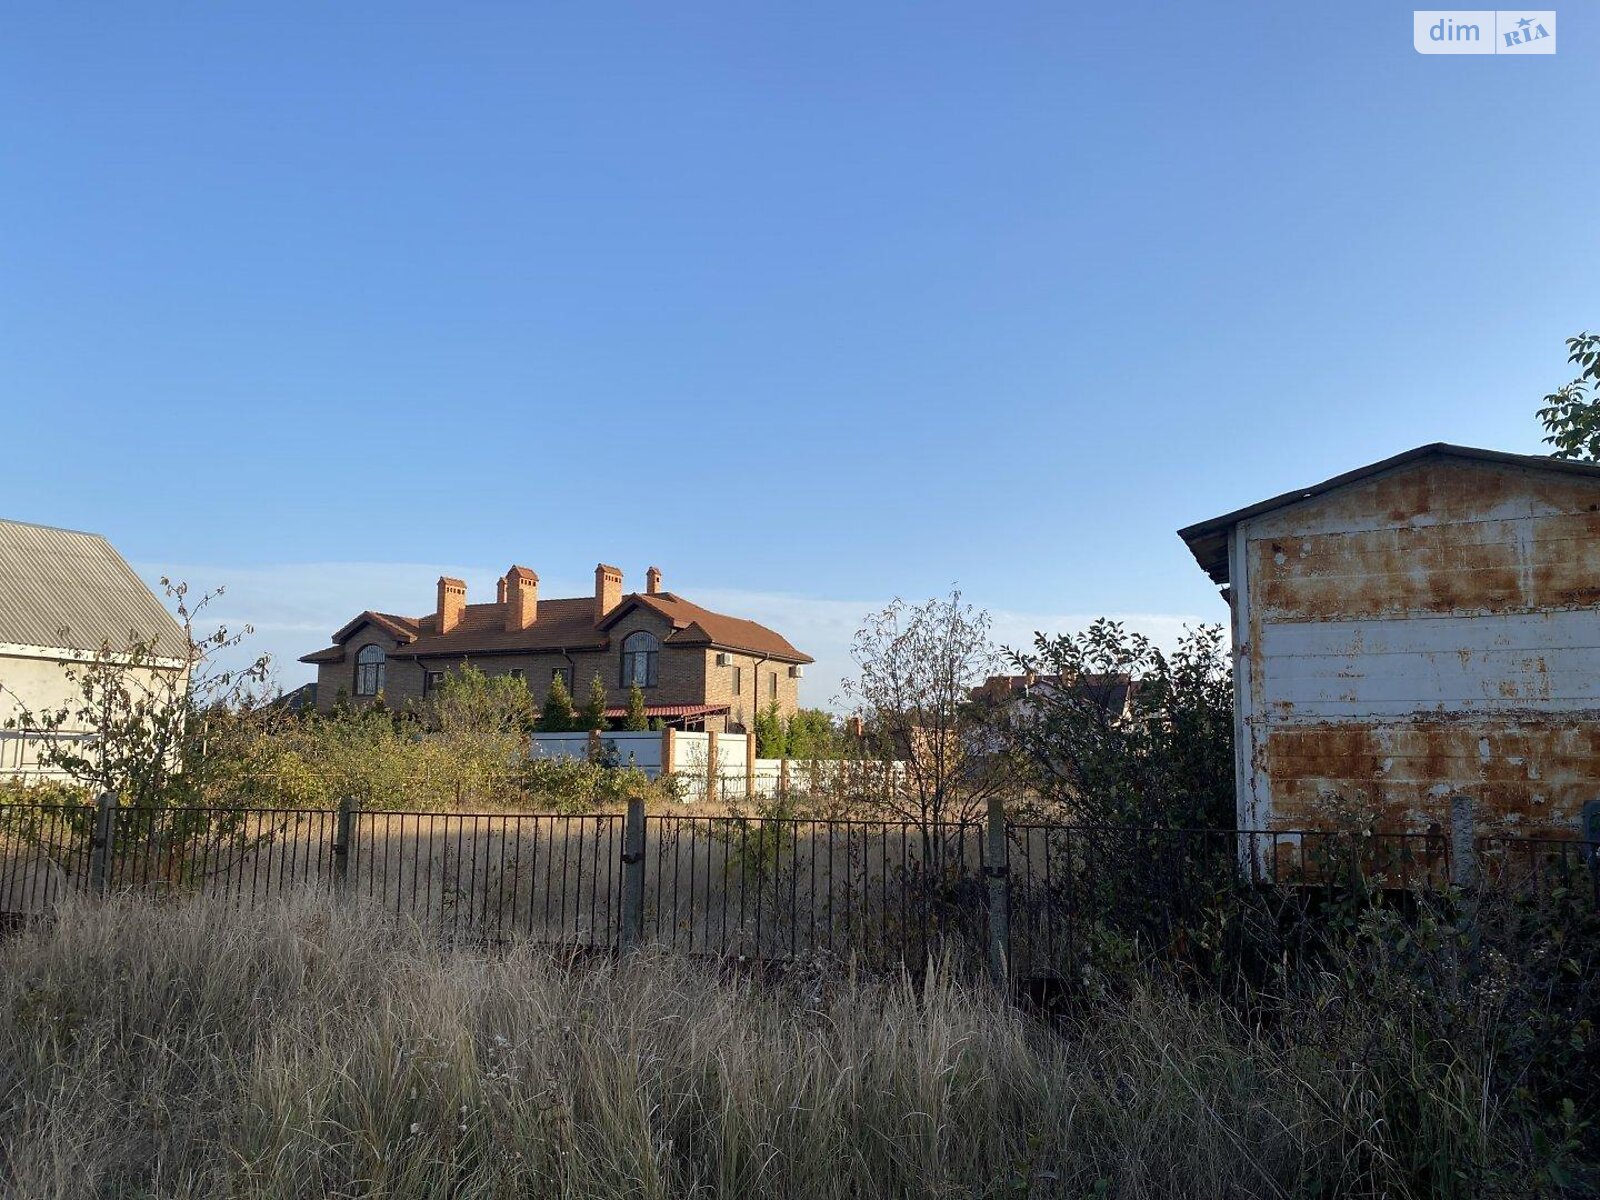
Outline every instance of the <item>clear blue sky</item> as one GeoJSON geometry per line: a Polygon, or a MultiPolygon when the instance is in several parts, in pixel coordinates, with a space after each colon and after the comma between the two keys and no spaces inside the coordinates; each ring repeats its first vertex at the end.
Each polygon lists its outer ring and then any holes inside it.
{"type": "MultiPolygon", "coordinates": [[[[581,587],[602,557],[638,577],[651,561],[691,595],[739,591],[844,603],[962,586],[984,605],[1016,614],[1221,614],[1222,607],[1172,531],[1181,525],[1429,440],[1539,450],[1533,404],[1566,375],[1562,337],[1600,324],[1595,11],[1562,8],[1556,57],[1419,57],[1411,47],[1411,9],[1388,3],[1321,6],[871,4],[836,5],[260,4],[11,5],[0,22],[0,437],[7,443],[0,515],[104,532],[139,566],[243,577],[288,610],[273,649],[302,652],[367,601],[424,610],[435,564],[497,572],[514,560],[581,587]],[[346,571],[336,597],[322,581],[329,563],[414,564],[382,588],[346,571]]],[[[241,614],[272,625],[271,605],[256,599],[241,614]]]]}

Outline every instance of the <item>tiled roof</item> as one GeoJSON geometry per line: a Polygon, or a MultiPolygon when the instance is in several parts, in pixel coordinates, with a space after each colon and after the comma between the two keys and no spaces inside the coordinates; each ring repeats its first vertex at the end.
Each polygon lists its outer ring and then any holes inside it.
{"type": "Polygon", "coordinates": [[[412,618],[368,610],[359,615],[333,635],[334,642],[342,642],[364,623],[370,622],[377,625],[403,643],[414,640],[418,633],[418,621],[412,618]]]}
{"type": "Polygon", "coordinates": [[[438,634],[433,615],[420,620],[421,631],[416,641],[395,652],[395,658],[570,650],[603,648],[609,640],[594,624],[595,601],[592,597],[539,599],[535,623],[526,630],[507,632],[504,627],[505,607],[497,604],[469,604],[464,609],[460,624],[447,634],[438,634]]]}
{"type": "Polygon", "coordinates": [[[107,643],[114,649],[126,649],[132,639],[154,642],[154,653],[165,658],[186,659],[190,648],[183,629],[103,536],[0,519],[0,642],[40,647],[95,651],[107,643]]]}
{"type": "Polygon", "coordinates": [[[659,613],[674,623],[674,630],[665,640],[671,644],[698,645],[748,652],[785,662],[803,664],[814,662],[813,658],[799,651],[780,634],[755,622],[713,612],[687,601],[672,592],[650,594],[634,594],[626,598],[602,623],[602,629],[615,624],[634,601],[659,613]]]}
{"type": "Polygon", "coordinates": [[[334,634],[335,645],[299,659],[312,664],[344,661],[344,644],[368,621],[386,630],[402,644],[390,654],[398,659],[605,649],[610,644],[608,629],[637,603],[657,612],[673,624],[664,641],[673,645],[714,647],[762,655],[775,661],[802,664],[814,661],[774,631],[755,622],[712,612],[670,593],[627,595],[597,627],[594,597],[539,599],[535,623],[526,630],[507,631],[504,626],[506,606],[496,603],[465,605],[459,625],[447,634],[438,634],[436,614],[415,618],[365,611],[334,634]]]}

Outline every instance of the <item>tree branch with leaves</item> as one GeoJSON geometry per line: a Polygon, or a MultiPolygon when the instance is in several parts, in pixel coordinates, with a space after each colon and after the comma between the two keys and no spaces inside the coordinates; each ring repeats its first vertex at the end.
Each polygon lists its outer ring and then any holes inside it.
{"type": "Polygon", "coordinates": [[[1552,454],[1556,458],[1600,462],[1600,335],[1585,332],[1567,339],[1568,362],[1579,368],[1578,376],[1545,397],[1537,415],[1547,431],[1544,442],[1554,447],[1552,454]]]}

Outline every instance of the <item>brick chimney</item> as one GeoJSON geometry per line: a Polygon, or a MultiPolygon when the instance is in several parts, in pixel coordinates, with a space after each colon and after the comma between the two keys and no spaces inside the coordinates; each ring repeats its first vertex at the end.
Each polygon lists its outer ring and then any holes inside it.
{"type": "Polygon", "coordinates": [[[448,634],[460,624],[466,603],[466,585],[462,580],[440,576],[437,586],[437,620],[440,634],[448,634]]]}
{"type": "Polygon", "coordinates": [[[597,623],[620,603],[622,593],[623,573],[616,567],[601,563],[595,568],[595,598],[596,606],[595,619],[597,623]]]}
{"type": "Polygon", "coordinates": [[[518,632],[530,628],[537,619],[538,585],[539,580],[536,573],[527,568],[513,565],[505,576],[506,604],[504,627],[506,632],[518,632]]]}
{"type": "Polygon", "coordinates": [[[507,578],[503,576],[497,581],[497,592],[496,603],[504,605],[507,599],[507,578]]]}
{"type": "Polygon", "coordinates": [[[646,572],[647,588],[647,593],[652,595],[659,594],[661,590],[662,574],[659,568],[651,565],[646,572]]]}

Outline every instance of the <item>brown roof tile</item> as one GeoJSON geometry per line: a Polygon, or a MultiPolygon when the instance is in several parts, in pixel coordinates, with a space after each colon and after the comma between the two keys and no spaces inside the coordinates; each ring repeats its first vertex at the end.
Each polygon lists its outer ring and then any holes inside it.
{"type": "Polygon", "coordinates": [[[370,622],[380,627],[402,642],[412,641],[418,634],[418,620],[411,618],[368,610],[358,615],[333,635],[333,641],[340,644],[356,631],[362,624],[370,622]]]}
{"type": "MultiPolygon", "coordinates": [[[[465,605],[460,624],[447,635],[438,634],[435,614],[414,618],[368,611],[355,618],[333,636],[337,644],[346,640],[368,620],[390,632],[403,645],[392,653],[395,658],[478,655],[605,648],[609,643],[608,628],[636,603],[663,615],[674,626],[666,641],[676,645],[700,645],[752,653],[781,661],[800,664],[814,661],[774,631],[755,622],[716,613],[693,604],[671,593],[629,595],[596,627],[594,597],[540,599],[535,623],[525,630],[507,631],[504,627],[505,605],[494,603],[465,605]]],[[[302,662],[314,663],[343,661],[342,643],[303,657],[302,662]]]]}
{"type": "Polygon", "coordinates": [[[758,623],[713,612],[691,603],[673,593],[666,592],[654,594],[634,594],[627,597],[601,624],[602,629],[611,626],[635,603],[653,609],[669,619],[675,628],[666,640],[671,644],[700,645],[753,653],[774,659],[799,664],[815,662],[813,658],[799,651],[781,635],[758,623]]]}
{"type": "Polygon", "coordinates": [[[396,652],[396,657],[509,653],[523,651],[549,651],[600,648],[608,644],[608,637],[594,626],[594,601],[592,597],[540,599],[535,623],[526,630],[508,631],[504,628],[504,607],[497,604],[467,605],[459,626],[444,636],[434,632],[431,622],[425,623],[421,634],[415,642],[396,652]]]}

